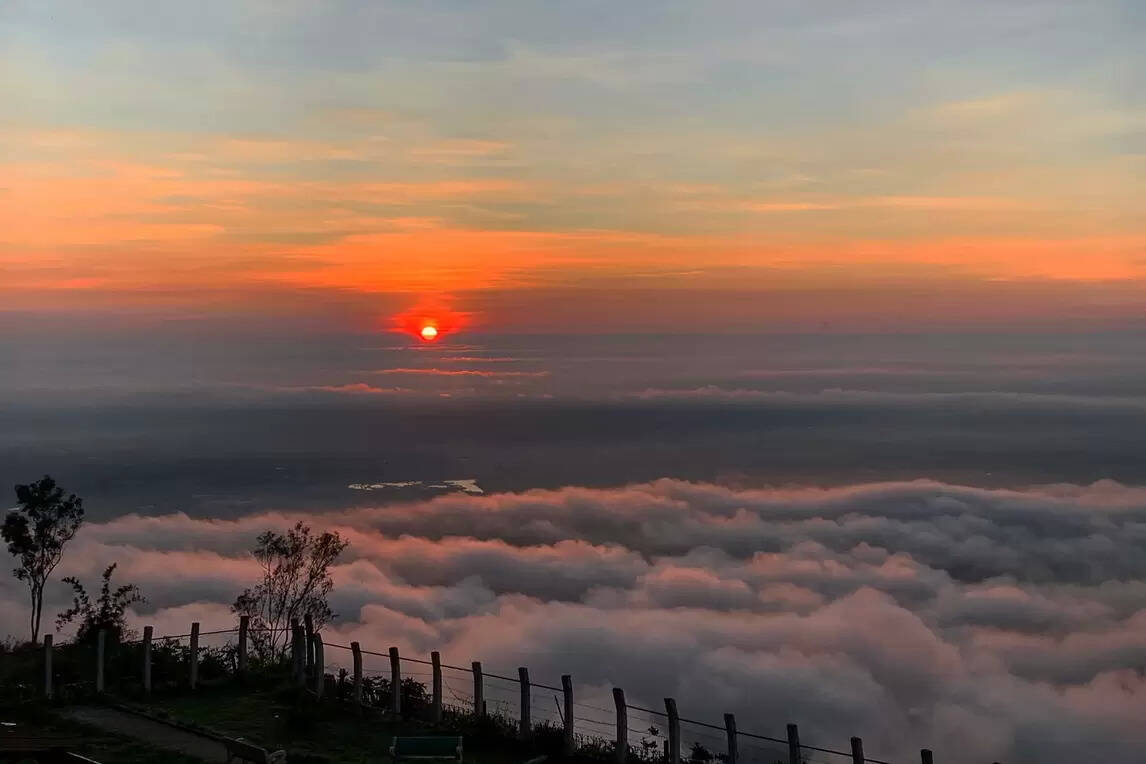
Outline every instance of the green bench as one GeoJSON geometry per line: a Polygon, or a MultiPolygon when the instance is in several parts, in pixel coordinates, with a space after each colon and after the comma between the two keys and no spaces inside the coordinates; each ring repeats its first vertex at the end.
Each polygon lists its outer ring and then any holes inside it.
{"type": "Polygon", "coordinates": [[[232,739],[228,738],[223,740],[227,755],[227,764],[237,759],[252,764],[286,764],[286,753],[282,750],[270,752],[242,738],[232,739]]]}
{"type": "Polygon", "coordinates": [[[392,760],[396,764],[406,761],[452,761],[461,763],[463,755],[463,738],[458,736],[412,737],[405,736],[393,737],[389,752],[392,760]]]}

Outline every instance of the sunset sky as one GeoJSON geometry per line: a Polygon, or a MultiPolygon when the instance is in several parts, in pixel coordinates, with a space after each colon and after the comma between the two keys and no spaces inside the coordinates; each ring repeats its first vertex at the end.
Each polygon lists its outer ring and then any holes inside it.
{"type": "Polygon", "coordinates": [[[493,3],[134,2],[64,3],[16,0],[0,8],[0,294],[6,315],[48,312],[151,320],[241,314],[256,320],[312,320],[342,328],[389,327],[394,315],[418,306],[462,317],[469,327],[512,332],[699,331],[1089,324],[1120,326],[1141,322],[1146,271],[1146,117],[1141,4],[1129,0],[828,3],[695,2],[493,3]]]}
{"type": "MultiPolygon", "coordinates": [[[[259,575],[249,551],[259,533],[303,521],[352,541],[333,569],[331,641],[464,664],[482,659],[491,675],[527,665],[539,684],[573,672],[580,702],[610,708],[613,686],[645,709],[676,696],[683,715],[776,737],[796,721],[807,744],[843,749],[857,733],[880,761],[916,761],[924,745],[944,764],[1070,764],[1146,760],[1146,1],[1128,0],[0,0],[0,511],[12,506],[11,486],[49,474],[84,498],[88,518],[45,591],[45,627],[71,600],[63,574],[91,583],[108,564],[147,595],[127,619],[160,635],[231,628],[233,599],[259,575]]],[[[27,592],[0,551],[0,640],[27,635],[27,592]]]]}

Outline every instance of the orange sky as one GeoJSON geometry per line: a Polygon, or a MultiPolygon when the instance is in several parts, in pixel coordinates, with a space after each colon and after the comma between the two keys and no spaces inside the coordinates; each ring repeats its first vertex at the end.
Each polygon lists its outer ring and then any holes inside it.
{"type": "MultiPolygon", "coordinates": [[[[916,42],[879,31],[843,41],[870,56],[870,69],[841,73],[831,60],[790,60],[792,81],[819,83],[807,96],[777,82],[738,91],[720,66],[767,78],[778,64],[720,55],[707,42],[744,38],[742,30],[709,30],[641,77],[615,62],[615,56],[654,62],[665,40],[609,41],[573,57],[530,46],[501,61],[449,62],[434,47],[402,53],[400,72],[384,57],[349,63],[330,50],[295,59],[293,77],[241,56],[200,28],[167,44],[113,23],[99,28],[106,46],[49,61],[44,53],[76,42],[36,17],[16,15],[0,96],[14,107],[0,129],[6,152],[0,163],[0,296],[10,310],[89,309],[146,304],[207,310],[292,296],[291,301],[348,299],[357,306],[377,294],[381,311],[437,302],[500,329],[609,327],[604,314],[537,305],[535,321],[518,317],[507,294],[621,289],[653,305],[649,292],[695,295],[694,311],[728,313],[725,293],[806,293],[805,317],[870,313],[871,296],[909,303],[911,294],[948,292],[952,320],[978,308],[997,283],[1027,284],[1026,294],[1059,294],[1073,284],[1078,304],[1097,304],[1131,319],[1144,307],[1130,298],[1146,273],[1145,156],[1127,138],[1146,129],[1146,108],[1105,78],[1084,79],[1050,61],[1073,37],[1064,27],[1023,41],[1023,53],[1048,59],[1034,80],[1003,65],[1015,52],[987,40],[978,57],[935,61],[922,73],[896,68],[915,54],[916,42]],[[218,72],[188,81],[190,60],[216,46],[218,72]],[[89,94],[98,73],[103,102],[89,94]],[[169,88],[186,87],[182,102],[169,88]]],[[[289,54],[296,18],[271,19],[268,45],[289,54]]],[[[727,320],[747,328],[767,321],[771,311],[733,299],[738,308],[727,320]]],[[[811,46],[840,22],[828,16],[801,27],[811,46]]],[[[748,31],[767,39],[767,18],[754,18],[748,31]]],[[[1054,313],[1057,296],[1030,310],[1054,313]]],[[[1094,72],[1114,63],[1079,59],[1094,72]]]]}

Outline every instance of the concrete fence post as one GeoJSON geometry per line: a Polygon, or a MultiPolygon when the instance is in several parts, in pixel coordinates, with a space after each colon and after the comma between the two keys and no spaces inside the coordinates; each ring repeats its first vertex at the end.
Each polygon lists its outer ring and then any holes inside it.
{"type": "Polygon", "coordinates": [[[921,749],[921,760],[922,764],[933,764],[933,754],[931,750],[927,749],[921,749]]]}
{"type": "Polygon", "coordinates": [[[472,664],[473,681],[474,711],[476,717],[484,717],[485,713],[484,690],[484,686],[481,662],[475,660],[472,664]]]}
{"type": "Polygon", "coordinates": [[[44,694],[46,698],[50,700],[53,695],[53,636],[47,633],[44,637],[44,694]]]}
{"type": "Polygon", "coordinates": [[[313,638],[315,633],[313,617],[310,613],[306,613],[303,620],[305,633],[305,665],[307,676],[313,678],[315,663],[315,658],[313,646],[313,638]]]}
{"type": "Polygon", "coordinates": [[[248,635],[250,618],[246,615],[241,615],[239,622],[237,653],[237,664],[236,668],[239,678],[244,678],[247,670],[248,656],[248,635]]]}
{"type": "Polygon", "coordinates": [[[627,705],[623,689],[614,687],[613,694],[616,712],[616,727],[615,756],[618,764],[625,764],[627,759],[628,747],[627,705]]]}
{"type": "Polygon", "coordinates": [[[563,715],[564,751],[566,755],[571,755],[575,748],[573,702],[574,702],[573,687],[571,675],[566,674],[561,677],[563,696],[563,715]]]}
{"type": "Polygon", "coordinates": [[[440,654],[437,650],[431,653],[432,677],[432,700],[431,719],[436,724],[441,722],[442,716],[443,688],[440,654]]]}
{"type": "Polygon", "coordinates": [[[520,694],[519,735],[522,740],[528,740],[531,736],[532,729],[531,716],[531,686],[527,667],[518,667],[519,676],[520,694]]]}
{"type": "Polygon", "coordinates": [[[353,693],[356,706],[361,706],[363,699],[363,670],[362,655],[360,645],[357,641],[351,642],[353,668],[353,693]]]}
{"type": "Polygon", "coordinates": [[[106,633],[106,629],[99,629],[97,636],[96,667],[96,693],[103,693],[105,686],[104,659],[105,655],[106,633]]]}
{"type": "Polygon", "coordinates": [[[680,721],[675,699],[665,697],[664,702],[668,723],[668,749],[667,764],[680,764],[681,749],[680,721]]]}
{"type": "Polygon", "coordinates": [[[736,723],[734,714],[726,713],[724,716],[726,735],[726,742],[727,764],[738,764],[738,740],[736,723]]]}
{"type": "Polygon", "coordinates": [[[789,751],[789,764],[801,764],[800,746],[798,728],[797,724],[787,724],[787,736],[789,751]]]}
{"type": "Polygon", "coordinates": [[[391,698],[390,709],[393,715],[398,716],[401,712],[401,672],[399,651],[397,647],[389,647],[389,656],[391,672],[391,698]]]}
{"type": "Polygon", "coordinates": [[[198,678],[198,660],[199,640],[200,624],[194,621],[191,626],[190,645],[190,678],[189,676],[190,688],[193,690],[197,688],[198,678]]]}
{"type": "Polygon", "coordinates": [[[311,653],[314,660],[314,664],[312,674],[312,680],[314,684],[314,690],[316,697],[321,698],[324,692],[325,686],[325,673],[324,648],[320,632],[315,632],[312,637],[311,653]]]}
{"type": "Polygon", "coordinates": [[[864,755],[862,739],[858,737],[851,737],[851,747],[853,764],[865,764],[865,757],[864,755]]]}
{"type": "Polygon", "coordinates": [[[301,687],[305,687],[306,672],[305,643],[305,638],[303,628],[296,620],[292,627],[292,633],[291,640],[294,678],[296,686],[301,687]]]}
{"type": "Polygon", "coordinates": [[[142,680],[144,693],[149,696],[152,690],[152,656],[153,626],[148,625],[144,627],[143,640],[142,663],[142,680]]]}

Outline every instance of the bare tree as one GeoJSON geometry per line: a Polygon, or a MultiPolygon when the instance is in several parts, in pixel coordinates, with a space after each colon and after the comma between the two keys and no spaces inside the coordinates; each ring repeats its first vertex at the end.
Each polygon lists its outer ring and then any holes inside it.
{"type": "Polygon", "coordinates": [[[19,564],[13,574],[28,585],[31,603],[30,627],[32,641],[37,642],[39,638],[44,586],[61,559],[64,547],[75,535],[83,521],[84,512],[81,499],[73,494],[66,496],[49,475],[34,483],[14,486],[19,506],[7,514],[0,532],[11,554],[17,558],[19,564]]]}
{"type": "Polygon", "coordinates": [[[244,591],[231,607],[236,614],[250,616],[252,648],[265,660],[274,661],[284,657],[289,640],[286,632],[292,619],[300,619],[309,614],[318,628],[332,619],[333,614],[327,603],[327,596],[334,585],[328,570],[348,545],[337,533],[325,532],[315,537],[309,527],[300,521],[283,535],[272,530],[261,534],[252,553],[262,567],[263,577],[257,585],[244,591]]]}

